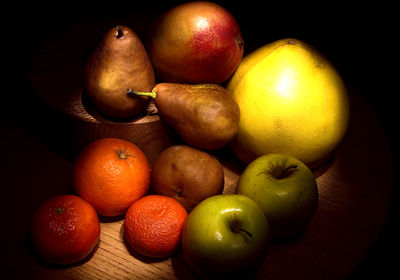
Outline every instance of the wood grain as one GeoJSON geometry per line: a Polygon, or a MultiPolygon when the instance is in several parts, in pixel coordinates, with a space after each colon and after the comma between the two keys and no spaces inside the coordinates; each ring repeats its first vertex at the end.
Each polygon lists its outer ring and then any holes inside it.
{"type": "MultiPolygon", "coordinates": [[[[381,229],[388,210],[391,191],[392,177],[390,154],[384,134],[375,116],[363,99],[357,93],[352,92],[352,112],[350,130],[333,157],[326,165],[315,171],[319,190],[319,203],[317,211],[303,236],[284,242],[273,242],[262,266],[255,272],[252,279],[342,279],[357,265],[371,246],[381,229]],[[381,169],[371,162],[379,162],[381,169]]],[[[14,240],[13,254],[9,257],[10,267],[23,279],[196,279],[184,261],[181,252],[165,259],[152,259],[143,257],[135,253],[123,240],[123,218],[109,219],[101,219],[101,241],[93,254],[83,262],[73,266],[57,267],[41,262],[31,249],[27,230],[32,212],[39,203],[51,195],[71,192],[70,177],[73,163],[64,159],[52,151],[37,139],[21,129],[15,129],[7,138],[8,151],[3,151],[9,163],[4,173],[5,182],[13,182],[14,187],[7,190],[6,197],[18,197],[19,190],[24,189],[25,195],[18,202],[19,224],[8,228],[10,240],[14,240]],[[24,165],[20,165],[20,157],[24,157],[24,165]],[[20,172],[25,173],[24,177],[18,176],[20,172]],[[39,157],[41,164],[36,164],[39,157]],[[25,147],[22,152],[19,147],[25,147]]],[[[225,193],[234,192],[238,178],[243,166],[228,150],[224,150],[216,155],[224,165],[225,179],[225,193]]]]}
{"type": "MultiPolygon", "coordinates": [[[[292,240],[274,241],[264,262],[251,278],[256,279],[341,279],[348,275],[366,254],[381,230],[389,208],[393,174],[390,150],[384,131],[374,113],[356,89],[349,87],[351,100],[351,117],[349,131],[332,158],[314,172],[317,178],[319,193],[318,209],[304,234],[292,240]]],[[[7,149],[4,153],[10,163],[5,172],[7,182],[13,182],[14,187],[8,190],[7,197],[16,197],[22,187],[26,193],[18,211],[22,216],[18,234],[11,239],[18,245],[9,259],[9,266],[15,275],[28,279],[197,279],[184,262],[181,251],[167,259],[149,259],[136,254],[123,240],[123,218],[101,220],[101,241],[93,254],[87,259],[76,265],[65,267],[57,267],[41,262],[31,249],[28,235],[29,215],[42,200],[54,194],[71,192],[70,177],[73,163],[52,150],[25,131],[17,129],[11,132],[7,140],[7,149]],[[24,159],[23,167],[11,151],[17,151],[24,159]],[[24,171],[26,176],[17,176],[24,171]],[[39,157],[41,164],[35,164],[39,157]],[[18,147],[26,147],[23,152],[18,147]]],[[[85,50],[92,44],[87,42],[78,47],[60,47],[65,40],[77,40],[81,26],[76,25],[44,46],[33,60],[34,67],[31,72],[31,81],[40,98],[44,100],[70,125],[64,133],[79,142],[78,147],[95,138],[107,135],[125,137],[138,141],[149,157],[153,158],[165,147],[174,143],[169,133],[158,117],[150,114],[125,122],[106,120],[92,112],[82,100],[81,69],[85,50]],[[63,58],[67,52],[67,59],[54,63],[54,56],[63,58]]],[[[215,153],[224,166],[225,178],[224,193],[234,193],[237,181],[244,167],[227,148],[215,153]]],[[[53,122],[39,124],[54,130],[53,122]]],[[[52,141],[63,141],[54,137],[52,141]]],[[[7,234],[13,236],[9,228],[7,234]]]]}

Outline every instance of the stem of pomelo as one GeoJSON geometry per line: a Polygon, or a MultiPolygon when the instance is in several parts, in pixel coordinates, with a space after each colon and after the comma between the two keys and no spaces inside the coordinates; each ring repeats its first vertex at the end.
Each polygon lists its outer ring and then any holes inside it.
{"type": "Polygon", "coordinates": [[[142,92],[132,91],[129,87],[127,90],[127,95],[130,96],[147,96],[152,98],[156,98],[156,92],[152,91],[153,92],[142,92]]]}

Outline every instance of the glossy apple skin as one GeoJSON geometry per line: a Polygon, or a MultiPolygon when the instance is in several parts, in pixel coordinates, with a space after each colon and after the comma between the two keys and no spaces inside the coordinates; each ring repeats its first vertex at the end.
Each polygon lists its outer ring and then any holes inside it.
{"type": "Polygon", "coordinates": [[[309,168],[299,160],[291,156],[280,154],[272,153],[257,158],[246,167],[239,179],[236,192],[247,196],[254,200],[261,208],[264,212],[271,226],[271,237],[286,238],[295,236],[303,231],[316,210],[318,202],[318,189],[316,181],[313,174],[309,168]],[[281,172],[287,170],[285,174],[281,172]]]}
{"type": "Polygon", "coordinates": [[[179,5],[167,11],[154,25],[146,41],[146,48],[155,70],[158,79],[162,82],[197,83],[221,83],[229,78],[238,66],[243,56],[243,38],[237,22],[230,12],[215,3],[205,2],[192,2],[179,5]]]}
{"type": "Polygon", "coordinates": [[[189,215],[182,231],[182,245],[184,258],[191,268],[199,274],[207,278],[217,278],[244,273],[258,265],[262,262],[266,254],[269,241],[269,226],[268,222],[260,208],[257,204],[247,197],[239,194],[224,194],[213,196],[204,200],[197,205],[189,215]],[[251,233],[251,238],[245,231],[237,230],[237,226],[251,233]]]}

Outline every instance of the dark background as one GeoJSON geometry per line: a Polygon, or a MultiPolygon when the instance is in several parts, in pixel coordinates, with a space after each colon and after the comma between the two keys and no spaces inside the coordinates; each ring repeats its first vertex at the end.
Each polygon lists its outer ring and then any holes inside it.
{"type": "MultiPolygon", "coordinates": [[[[293,37],[304,40],[316,47],[333,62],[346,81],[350,82],[358,88],[377,112],[387,130],[391,130],[391,125],[386,125],[392,120],[396,95],[399,91],[396,87],[396,78],[398,71],[398,57],[396,49],[398,49],[396,24],[399,24],[395,14],[396,8],[384,1],[369,3],[346,1],[321,1],[317,2],[289,1],[267,1],[244,0],[240,1],[215,1],[229,10],[237,19],[245,39],[245,54],[269,42],[286,37],[293,37]]],[[[17,61],[18,71],[28,63],[30,54],[43,40],[47,40],[72,23],[82,19],[134,14],[141,11],[158,14],[184,1],[171,1],[157,2],[140,0],[122,1],[105,1],[57,1],[41,3],[23,4],[13,9],[14,20],[6,20],[3,25],[3,39],[11,41],[9,59],[17,61]]],[[[148,25],[153,22],[155,18],[148,18],[148,25]]],[[[7,15],[7,10],[3,9],[3,14],[7,15]]],[[[393,131],[388,131],[392,137],[393,131]]]]}
{"type": "MultiPolygon", "coordinates": [[[[230,1],[215,1],[229,10],[237,19],[245,39],[245,53],[272,41],[286,37],[294,37],[312,44],[330,59],[348,83],[356,87],[374,109],[387,133],[392,148],[394,163],[397,152],[395,137],[398,118],[396,112],[398,102],[396,98],[399,92],[398,59],[398,34],[395,7],[384,2],[354,3],[347,1],[321,1],[314,3],[298,1],[294,3],[288,2],[241,0],[234,3],[230,1]]],[[[11,123],[17,125],[24,122],[28,114],[39,114],[26,74],[30,57],[38,46],[75,21],[97,17],[135,14],[139,11],[158,14],[175,5],[185,1],[167,1],[163,2],[141,1],[116,1],[79,2],[69,1],[36,2],[27,4],[15,3],[9,8],[3,8],[2,15],[8,17],[2,25],[2,45],[6,48],[4,58],[8,63],[4,82],[10,84],[9,91],[2,93],[2,104],[9,104],[2,107],[2,118],[12,118],[11,123]]],[[[391,211],[381,234],[365,260],[357,267],[349,279],[361,279],[366,276],[377,277],[384,279],[396,272],[395,257],[398,245],[395,223],[398,198],[396,187],[398,180],[396,175],[391,211]]],[[[148,18],[149,25],[155,18],[148,18]]],[[[376,164],[379,169],[379,163],[371,162],[376,164]]]]}

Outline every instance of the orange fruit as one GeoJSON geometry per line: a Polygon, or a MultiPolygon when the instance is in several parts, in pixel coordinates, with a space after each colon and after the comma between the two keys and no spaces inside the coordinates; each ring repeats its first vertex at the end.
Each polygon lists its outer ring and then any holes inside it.
{"type": "Polygon", "coordinates": [[[100,238],[100,223],[95,209],[87,202],[81,198],[75,195],[58,195],[47,200],[40,205],[34,214],[31,227],[31,233],[33,245],[39,256],[46,261],[57,264],[71,264],[84,259],[92,252],[100,238]]]}
{"type": "Polygon", "coordinates": [[[135,251],[143,255],[151,257],[167,257],[176,251],[180,245],[181,233],[184,223],[188,215],[184,207],[174,199],[168,196],[160,195],[149,195],[135,202],[128,210],[125,216],[124,227],[124,232],[126,240],[135,251]]]}
{"type": "Polygon", "coordinates": [[[115,216],[124,214],[132,203],[142,197],[147,193],[150,183],[150,167],[147,158],[140,148],[131,142],[117,138],[104,138],[95,141],[86,146],[77,158],[74,166],[73,175],[73,182],[76,193],[91,204],[101,216],[115,216]]]}

